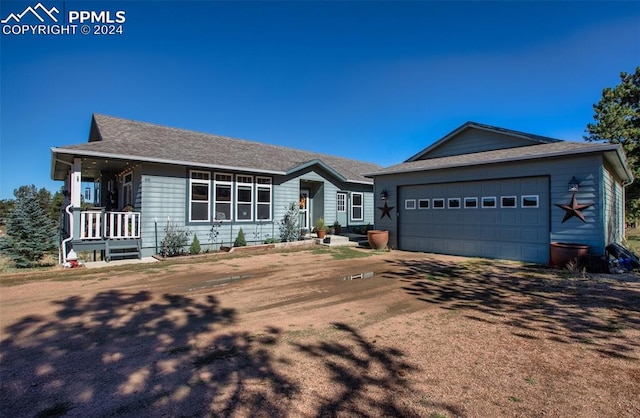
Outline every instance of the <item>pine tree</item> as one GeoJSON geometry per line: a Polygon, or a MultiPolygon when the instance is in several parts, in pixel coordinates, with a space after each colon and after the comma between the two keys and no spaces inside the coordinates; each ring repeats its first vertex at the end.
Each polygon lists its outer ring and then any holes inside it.
{"type": "Polygon", "coordinates": [[[236,247],[240,247],[245,246],[247,245],[244,233],[242,228],[240,228],[236,239],[234,243],[235,248],[236,247]]]}
{"type": "Polygon", "coordinates": [[[190,254],[192,255],[196,255],[200,253],[201,252],[201,248],[197,234],[194,234],[194,237],[192,243],[190,247],[190,254]]]}
{"type": "Polygon", "coordinates": [[[6,236],[0,242],[0,251],[12,259],[17,268],[26,268],[36,266],[47,252],[55,249],[57,231],[55,223],[49,217],[46,209],[42,206],[38,194],[34,192],[27,192],[23,190],[19,193],[15,191],[16,199],[15,206],[9,215],[6,226],[6,236]]]}
{"type": "Polygon", "coordinates": [[[628,163],[636,179],[626,190],[626,214],[628,222],[640,219],[640,184],[638,180],[640,176],[640,66],[637,66],[634,73],[627,73],[623,72],[620,74],[621,82],[613,88],[609,87],[603,89],[601,101],[593,105],[595,122],[587,125],[587,135],[583,138],[588,141],[604,141],[614,144],[621,144],[625,152],[628,163]]]}

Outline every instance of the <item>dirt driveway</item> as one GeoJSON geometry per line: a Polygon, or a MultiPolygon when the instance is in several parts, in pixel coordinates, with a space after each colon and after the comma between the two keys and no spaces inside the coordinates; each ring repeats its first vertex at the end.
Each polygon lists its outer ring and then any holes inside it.
{"type": "Polygon", "coordinates": [[[1,277],[1,379],[0,408],[3,416],[180,417],[226,416],[241,417],[410,416],[431,417],[639,417],[640,413],[640,284],[636,276],[573,278],[563,273],[509,263],[395,251],[382,254],[363,250],[363,258],[335,259],[351,254],[335,250],[309,250],[297,252],[270,252],[253,256],[197,258],[185,263],[161,263],[18,277],[1,277]],[[365,272],[364,278],[348,278],[365,272]]]}

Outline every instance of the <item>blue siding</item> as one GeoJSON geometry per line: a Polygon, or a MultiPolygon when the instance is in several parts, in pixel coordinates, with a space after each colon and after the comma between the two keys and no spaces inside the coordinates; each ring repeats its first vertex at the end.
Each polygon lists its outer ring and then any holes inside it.
{"type": "Polygon", "coordinates": [[[419,159],[427,159],[487,151],[524,146],[535,144],[531,140],[479,129],[468,129],[455,137],[445,142],[431,151],[419,159]]]}
{"type": "MultiPolygon", "coordinates": [[[[191,231],[190,243],[196,233],[203,249],[217,250],[221,245],[232,245],[241,227],[249,244],[258,244],[271,237],[279,238],[280,234],[278,225],[291,202],[299,203],[301,181],[308,182],[317,188],[318,194],[314,197],[316,218],[322,214],[327,224],[333,224],[336,218],[336,191],[364,191],[365,223],[373,221],[373,202],[372,185],[343,184],[321,169],[310,168],[294,176],[283,177],[279,176],[264,176],[272,178],[272,220],[263,222],[246,222],[240,221],[216,223],[216,236],[212,238],[211,233],[214,222],[207,222],[200,224],[195,222],[187,223],[188,211],[188,168],[155,164],[146,164],[140,169],[139,194],[136,206],[142,213],[142,242],[143,256],[153,255],[156,250],[156,222],[158,231],[157,245],[159,246],[165,234],[165,230],[168,220],[191,231]]],[[[213,181],[209,192],[213,203],[213,181]]],[[[211,172],[212,180],[215,170],[202,170],[211,172]]]]}
{"type": "MultiPolygon", "coordinates": [[[[550,222],[549,241],[574,242],[590,245],[592,252],[599,253],[604,252],[605,240],[605,232],[602,226],[603,210],[599,196],[602,192],[601,169],[603,162],[602,155],[588,155],[512,163],[486,165],[479,167],[464,167],[451,169],[379,176],[375,178],[375,207],[384,205],[378,196],[382,190],[386,188],[388,195],[387,205],[397,208],[400,203],[396,194],[399,186],[464,182],[538,176],[549,176],[550,180],[549,200],[550,222]],[[588,222],[584,223],[575,217],[562,224],[565,211],[553,205],[557,203],[568,203],[571,199],[572,193],[568,191],[568,183],[574,175],[581,182],[577,196],[579,203],[594,203],[595,205],[583,211],[588,222]]],[[[391,211],[391,219],[376,217],[375,228],[390,230],[390,246],[398,247],[397,209],[391,211]]]]}

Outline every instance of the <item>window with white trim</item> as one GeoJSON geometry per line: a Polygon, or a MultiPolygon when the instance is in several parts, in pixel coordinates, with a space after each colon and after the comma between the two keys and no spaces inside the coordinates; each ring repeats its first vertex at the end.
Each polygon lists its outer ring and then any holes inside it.
{"type": "Polygon", "coordinates": [[[214,209],[215,207],[214,219],[218,221],[230,221],[232,218],[232,175],[223,173],[215,173],[214,180],[214,209]]]}
{"type": "Polygon", "coordinates": [[[267,221],[271,220],[271,209],[272,187],[272,179],[268,177],[256,177],[256,219],[259,221],[267,221]]]}
{"type": "Polygon", "coordinates": [[[364,219],[363,214],[363,193],[359,192],[352,192],[351,197],[351,216],[352,220],[356,221],[364,219]]]}
{"type": "Polygon", "coordinates": [[[418,202],[418,208],[421,209],[429,209],[430,205],[430,200],[428,199],[419,199],[418,202]]]}
{"type": "Polygon", "coordinates": [[[253,220],[253,177],[245,175],[236,175],[236,220],[241,221],[249,221],[253,220]]]}
{"type": "Polygon", "coordinates": [[[492,197],[482,197],[482,208],[496,208],[496,197],[490,196],[492,197]]]}
{"type": "Polygon", "coordinates": [[[464,208],[469,209],[477,208],[478,206],[478,199],[475,197],[465,197],[464,200],[464,208]]]}
{"type": "Polygon", "coordinates": [[[190,171],[189,186],[189,222],[205,222],[209,221],[210,207],[210,172],[192,170],[190,171]]]}
{"type": "Polygon", "coordinates": [[[537,195],[525,195],[521,196],[521,207],[524,208],[538,208],[539,206],[539,196],[537,195]]]}
{"type": "Polygon", "coordinates": [[[339,192],[337,195],[336,208],[337,212],[341,213],[345,213],[346,211],[346,193],[339,192]]]}
{"type": "Polygon", "coordinates": [[[445,200],[442,198],[437,198],[432,200],[433,209],[444,209],[445,207],[445,200]]]}
{"type": "Polygon", "coordinates": [[[448,198],[448,208],[451,209],[459,209],[461,206],[461,202],[460,198],[448,198]]]}
{"type": "Polygon", "coordinates": [[[406,199],[405,202],[405,209],[409,210],[413,210],[416,209],[416,200],[414,199],[406,199]]]}
{"type": "Polygon", "coordinates": [[[133,205],[133,172],[129,172],[123,175],[123,206],[133,205]]]}
{"type": "Polygon", "coordinates": [[[502,196],[501,199],[501,208],[516,208],[517,206],[517,201],[516,196],[502,196]]]}

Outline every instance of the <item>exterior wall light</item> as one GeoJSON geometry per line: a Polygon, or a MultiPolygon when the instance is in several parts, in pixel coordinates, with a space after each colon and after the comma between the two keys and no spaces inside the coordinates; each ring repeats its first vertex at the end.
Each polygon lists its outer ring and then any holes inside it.
{"type": "Polygon", "coordinates": [[[573,192],[577,192],[579,188],[579,183],[577,179],[576,179],[574,175],[570,181],[569,180],[568,187],[569,191],[573,192]]]}
{"type": "Polygon", "coordinates": [[[381,200],[385,201],[387,199],[388,195],[387,191],[386,190],[385,188],[380,194],[380,196],[381,200]]]}

